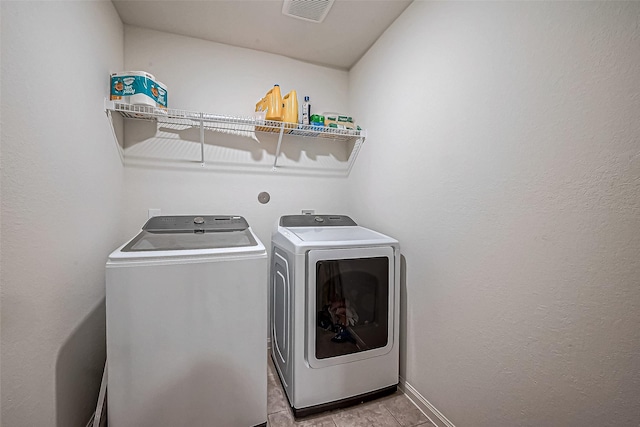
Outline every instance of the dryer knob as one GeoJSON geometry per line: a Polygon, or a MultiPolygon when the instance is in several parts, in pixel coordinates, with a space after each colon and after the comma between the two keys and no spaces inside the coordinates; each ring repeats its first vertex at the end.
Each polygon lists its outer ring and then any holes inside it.
{"type": "Polygon", "coordinates": [[[205,222],[203,217],[197,217],[195,218],[194,219],[194,223],[197,224],[203,224],[205,222]]]}
{"type": "Polygon", "coordinates": [[[324,222],[324,218],[317,216],[313,219],[317,222],[320,223],[324,222]]]}

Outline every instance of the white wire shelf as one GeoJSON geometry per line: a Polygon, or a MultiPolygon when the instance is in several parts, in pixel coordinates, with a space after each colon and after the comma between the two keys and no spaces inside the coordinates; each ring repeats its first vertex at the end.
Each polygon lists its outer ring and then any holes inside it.
{"type": "MultiPolygon", "coordinates": [[[[326,140],[353,144],[344,169],[345,173],[349,174],[366,136],[366,131],[358,129],[341,129],[265,120],[261,120],[255,117],[244,117],[230,116],[174,109],[164,109],[142,105],[136,105],[105,99],[105,111],[109,119],[114,138],[118,140],[113,123],[112,114],[117,113],[127,119],[142,120],[156,122],[159,126],[177,129],[196,128],[200,129],[200,160],[201,166],[205,167],[205,152],[204,148],[205,130],[224,133],[258,140],[255,133],[275,133],[279,135],[273,165],[273,171],[277,169],[281,151],[283,136],[310,138],[320,138],[326,140]]],[[[120,144],[116,144],[122,160],[124,165],[124,152],[120,144]]]]}
{"type": "Polygon", "coordinates": [[[133,105],[115,101],[105,100],[105,109],[121,114],[125,118],[132,119],[154,121],[161,123],[185,126],[202,127],[207,130],[241,134],[249,132],[274,133],[281,133],[303,137],[324,138],[344,142],[351,142],[365,138],[365,130],[341,129],[298,124],[258,119],[254,117],[238,117],[174,109],[163,109],[142,105],[133,105]]]}

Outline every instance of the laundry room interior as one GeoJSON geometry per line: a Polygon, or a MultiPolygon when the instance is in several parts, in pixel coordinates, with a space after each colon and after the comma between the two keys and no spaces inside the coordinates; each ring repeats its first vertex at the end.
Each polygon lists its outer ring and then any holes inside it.
{"type": "MultiPolygon", "coordinates": [[[[424,418],[416,424],[388,414],[359,424],[357,419],[324,418],[316,425],[445,426],[638,426],[640,414],[640,2],[335,1],[327,17],[368,4],[396,15],[386,24],[362,17],[380,32],[362,52],[331,63],[269,52],[271,46],[331,53],[329,39],[315,38],[311,26],[324,26],[281,15],[283,1],[1,1],[1,37],[1,259],[1,426],[86,426],[96,410],[106,359],[105,263],[112,252],[136,235],[151,216],[241,215],[272,256],[272,237],[283,215],[346,215],[359,225],[391,237],[399,243],[398,273],[398,386],[424,418]],[[361,130],[347,141],[259,130],[252,127],[207,129],[197,126],[161,126],[161,120],[132,120],[110,109],[110,74],[141,69],[167,85],[168,109],[244,118],[254,117],[257,103],[277,83],[284,95],[295,89],[300,106],[309,95],[312,115],[333,112],[348,115],[361,130]],[[209,6],[218,7],[217,25],[247,29],[238,40],[215,41],[179,34],[173,21],[205,31],[209,6]],[[164,13],[163,29],[127,23],[126,11],[142,6],[164,13]],[[282,39],[267,31],[282,20],[292,20],[293,31],[282,39]],[[248,10],[275,10],[257,17],[248,10]],[[246,41],[264,49],[241,47],[246,41]]],[[[347,24],[331,42],[347,45],[358,37],[347,24]]],[[[245,306],[227,307],[229,317],[243,318],[245,306]]],[[[264,355],[267,360],[269,318],[264,318],[264,355]]],[[[267,268],[260,288],[270,286],[267,268]]]]}

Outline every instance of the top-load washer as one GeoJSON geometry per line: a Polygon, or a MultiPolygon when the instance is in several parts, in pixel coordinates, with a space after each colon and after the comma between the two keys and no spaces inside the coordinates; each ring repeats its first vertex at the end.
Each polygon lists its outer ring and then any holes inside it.
{"type": "Polygon", "coordinates": [[[267,257],[265,248],[243,217],[237,216],[162,216],[149,219],[137,236],[111,254],[106,265],[106,282],[108,423],[112,427],[243,426],[267,425],[267,363],[265,356],[267,305],[267,257]]]}
{"type": "Polygon", "coordinates": [[[398,241],[375,231],[359,226],[350,217],[339,215],[293,215],[281,217],[272,238],[270,285],[271,289],[271,355],[295,416],[304,416],[329,409],[334,409],[395,392],[399,375],[399,291],[400,251],[398,241]]]}

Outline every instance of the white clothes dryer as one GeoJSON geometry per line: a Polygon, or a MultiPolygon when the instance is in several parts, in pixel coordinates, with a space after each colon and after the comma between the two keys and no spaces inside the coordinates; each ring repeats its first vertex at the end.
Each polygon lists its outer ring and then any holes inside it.
{"type": "Polygon", "coordinates": [[[107,380],[108,420],[110,427],[241,426],[267,426],[267,365],[265,357],[267,306],[267,257],[265,248],[243,217],[235,216],[162,216],[149,219],[138,235],[112,253],[106,264],[107,380]]]}
{"type": "Polygon", "coordinates": [[[400,249],[398,241],[375,231],[359,226],[349,217],[340,215],[292,215],[282,217],[272,237],[270,295],[271,301],[271,355],[294,414],[299,417],[347,406],[396,392],[399,374],[399,302],[400,249]]]}

